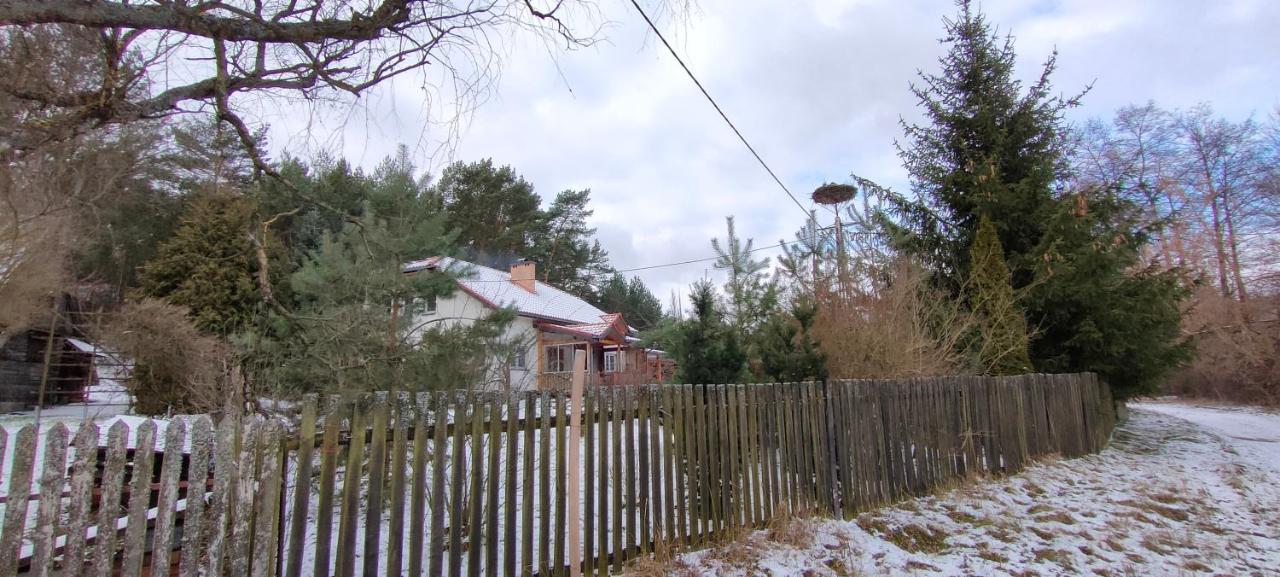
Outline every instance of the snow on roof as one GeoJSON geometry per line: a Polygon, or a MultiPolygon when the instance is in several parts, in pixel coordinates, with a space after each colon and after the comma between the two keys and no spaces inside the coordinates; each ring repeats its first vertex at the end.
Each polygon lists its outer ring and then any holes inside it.
{"type": "Polygon", "coordinates": [[[469,294],[493,307],[512,306],[520,315],[578,325],[599,324],[607,314],[584,300],[540,281],[535,281],[535,291],[531,293],[510,281],[510,273],[448,257],[433,257],[425,260],[411,262],[404,265],[404,272],[413,272],[443,268],[457,273],[459,286],[469,294]]]}
{"type": "Polygon", "coordinates": [[[103,347],[83,340],[68,337],[66,340],[71,346],[82,352],[89,353],[101,356],[111,357],[110,353],[103,347]]]}

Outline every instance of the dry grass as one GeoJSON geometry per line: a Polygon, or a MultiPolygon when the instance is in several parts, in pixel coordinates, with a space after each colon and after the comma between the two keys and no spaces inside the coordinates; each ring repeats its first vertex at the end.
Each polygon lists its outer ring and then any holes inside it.
{"type": "Polygon", "coordinates": [[[1009,561],[1007,557],[1000,553],[993,551],[986,547],[981,547],[977,553],[978,556],[983,559],[998,564],[1004,564],[1009,561]]]}
{"type": "Polygon", "coordinates": [[[1034,534],[1041,539],[1047,541],[1052,541],[1056,534],[1035,526],[1032,526],[1027,529],[1034,534]]]}
{"type": "Polygon", "coordinates": [[[727,540],[710,550],[703,560],[717,561],[725,566],[747,570],[753,568],[765,554],[761,547],[743,535],[739,535],[737,539],[727,540]]]}
{"type": "Polygon", "coordinates": [[[1060,550],[1045,548],[1038,549],[1033,552],[1035,562],[1051,562],[1060,566],[1069,571],[1074,569],[1074,565],[1071,561],[1070,553],[1060,550]]]}
{"type": "Polygon", "coordinates": [[[966,512],[957,510],[952,510],[947,512],[947,516],[957,523],[972,525],[990,524],[990,523],[966,512]]]}
{"type": "Polygon", "coordinates": [[[857,524],[866,532],[881,537],[903,550],[914,553],[923,553],[936,554],[946,551],[948,547],[946,541],[947,535],[944,529],[937,527],[908,524],[900,528],[890,527],[886,521],[873,515],[865,514],[857,518],[857,524]]]}
{"type": "Polygon", "coordinates": [[[1165,555],[1171,554],[1173,551],[1171,547],[1172,544],[1164,532],[1153,531],[1144,534],[1139,543],[1145,548],[1158,554],[1165,555]]]}
{"type": "Polygon", "coordinates": [[[923,570],[927,571],[940,572],[942,569],[934,565],[913,559],[905,563],[905,568],[909,570],[923,570]]]}
{"type": "Polygon", "coordinates": [[[1112,535],[1103,540],[1103,542],[1111,551],[1119,553],[1125,552],[1127,549],[1121,541],[1112,535]]]}
{"type": "Polygon", "coordinates": [[[1055,512],[1040,515],[1034,518],[1036,522],[1053,522],[1065,525],[1074,525],[1078,522],[1075,518],[1065,511],[1053,511],[1055,512]]]}
{"type": "Polygon", "coordinates": [[[681,577],[695,577],[698,573],[695,568],[680,558],[676,549],[665,541],[656,541],[654,545],[654,551],[652,555],[640,557],[629,566],[627,572],[630,577],[664,577],[668,576],[681,577]]]}
{"type": "Polygon", "coordinates": [[[224,409],[242,404],[244,399],[236,396],[243,391],[238,385],[231,351],[223,341],[196,329],[189,318],[186,309],[154,299],[143,299],[124,306],[101,331],[100,339],[135,361],[135,367],[126,385],[135,398],[134,410],[140,414],[154,415],[168,412],[185,413],[218,413],[224,409]]]}
{"type": "Polygon", "coordinates": [[[786,512],[776,515],[771,519],[767,527],[767,538],[772,541],[792,546],[802,550],[813,546],[816,529],[816,524],[813,520],[811,515],[804,512],[786,512]]]}

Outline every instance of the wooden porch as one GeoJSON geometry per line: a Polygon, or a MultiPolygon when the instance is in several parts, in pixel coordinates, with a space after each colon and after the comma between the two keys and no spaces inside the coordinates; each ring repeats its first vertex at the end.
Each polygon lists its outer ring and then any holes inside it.
{"type": "Polygon", "coordinates": [[[601,323],[578,325],[539,324],[536,342],[536,385],[539,390],[551,389],[556,390],[567,389],[572,381],[573,360],[579,350],[587,353],[587,386],[612,386],[667,383],[674,376],[674,363],[663,356],[661,352],[648,349],[629,336],[630,331],[621,314],[603,315],[601,323]]]}

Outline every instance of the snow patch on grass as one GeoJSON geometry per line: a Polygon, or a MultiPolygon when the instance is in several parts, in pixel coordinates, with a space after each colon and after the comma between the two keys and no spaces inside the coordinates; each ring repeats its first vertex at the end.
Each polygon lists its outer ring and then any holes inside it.
{"type": "MultiPolygon", "coordinates": [[[[1280,473],[1256,459],[1255,450],[1238,451],[1232,438],[1172,416],[1135,406],[1130,419],[1117,429],[1112,445],[1101,453],[1077,459],[1044,461],[1011,478],[971,483],[939,495],[907,501],[848,521],[824,519],[798,520],[812,540],[780,539],[774,529],[746,533],[729,544],[676,557],[672,573],[707,576],[1007,575],[1012,576],[1087,575],[1276,575],[1280,568],[1280,473]]],[[[1280,435],[1279,418],[1270,430],[1255,430],[1252,438],[1280,435]]]]}

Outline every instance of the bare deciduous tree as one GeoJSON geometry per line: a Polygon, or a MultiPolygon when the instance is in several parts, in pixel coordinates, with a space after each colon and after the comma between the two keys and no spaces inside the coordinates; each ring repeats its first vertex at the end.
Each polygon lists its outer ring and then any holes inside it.
{"type": "Polygon", "coordinates": [[[240,112],[242,100],[255,93],[318,100],[338,94],[357,96],[390,79],[431,68],[443,75],[425,83],[465,92],[482,88],[498,65],[495,43],[517,28],[573,47],[593,43],[598,28],[579,34],[581,21],[591,20],[592,4],[584,1],[482,0],[146,0],[135,2],[104,0],[7,0],[0,2],[0,25],[10,25],[5,34],[14,53],[79,51],[97,54],[97,64],[75,76],[75,81],[56,84],[32,81],[33,72],[22,70],[21,60],[9,61],[0,77],[0,92],[38,104],[46,111],[39,126],[5,144],[16,150],[30,149],[44,138],[58,138],[90,128],[167,116],[179,112],[209,107],[234,128],[262,171],[268,168],[240,112]],[[31,41],[50,33],[32,24],[70,26],[82,31],[61,45],[31,41]]]}
{"type": "MultiPolygon", "coordinates": [[[[212,111],[218,121],[231,127],[252,161],[255,174],[279,177],[267,160],[243,112],[257,98],[298,99],[310,103],[357,97],[392,79],[419,73],[429,107],[433,97],[449,92],[462,112],[483,95],[500,67],[500,46],[517,31],[570,48],[595,43],[601,30],[594,1],[588,0],[0,0],[0,87],[0,94],[22,104],[28,110],[0,135],[0,160],[28,154],[51,142],[62,141],[92,130],[193,111],[212,111]],[[47,79],[41,70],[26,64],[35,57],[70,71],[47,79]]],[[[258,255],[263,302],[279,307],[272,295],[265,241],[270,226],[296,209],[264,218],[253,239],[258,255]]],[[[278,179],[302,202],[331,209],[327,204],[278,179]]]]}

